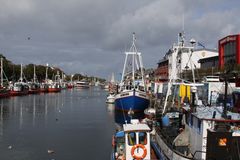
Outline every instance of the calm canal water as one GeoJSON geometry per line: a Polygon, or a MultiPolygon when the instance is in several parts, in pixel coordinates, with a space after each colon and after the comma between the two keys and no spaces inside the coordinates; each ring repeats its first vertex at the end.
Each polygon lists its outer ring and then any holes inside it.
{"type": "Polygon", "coordinates": [[[101,160],[106,160],[110,159],[111,149],[111,140],[115,129],[114,118],[114,106],[107,106],[105,102],[106,98],[106,92],[96,87],[85,90],[79,90],[75,89],[69,90],[64,90],[60,93],[50,94],[31,95],[19,97],[13,97],[6,99],[0,99],[0,159],[3,160],[101,160]],[[54,154],[49,154],[47,150],[53,150],[54,154]]]}

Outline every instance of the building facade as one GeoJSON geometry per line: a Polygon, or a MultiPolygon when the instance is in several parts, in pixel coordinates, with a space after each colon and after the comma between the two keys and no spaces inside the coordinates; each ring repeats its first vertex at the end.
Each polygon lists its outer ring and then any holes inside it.
{"type": "MultiPolygon", "coordinates": [[[[205,48],[201,49],[194,49],[192,53],[188,50],[192,48],[182,47],[180,51],[180,52],[177,53],[176,60],[175,58],[176,63],[175,65],[178,69],[179,77],[185,70],[197,69],[201,68],[201,64],[199,60],[202,59],[219,56],[218,55],[218,53],[216,50],[206,49],[205,48]]],[[[172,61],[172,56],[174,53],[174,49],[171,49],[173,50],[169,50],[165,55],[164,58],[159,61],[157,69],[155,71],[155,76],[157,81],[159,82],[163,82],[168,81],[169,77],[169,73],[171,72],[171,68],[174,66],[169,66],[173,64],[171,61],[172,61]]]]}
{"type": "Polygon", "coordinates": [[[205,58],[199,60],[199,62],[201,65],[201,69],[216,68],[220,67],[219,66],[219,56],[215,56],[211,57],[205,58]]]}
{"type": "Polygon", "coordinates": [[[219,50],[219,67],[223,68],[225,65],[230,64],[240,64],[240,34],[236,35],[230,35],[223,38],[219,40],[218,44],[219,50]]]}

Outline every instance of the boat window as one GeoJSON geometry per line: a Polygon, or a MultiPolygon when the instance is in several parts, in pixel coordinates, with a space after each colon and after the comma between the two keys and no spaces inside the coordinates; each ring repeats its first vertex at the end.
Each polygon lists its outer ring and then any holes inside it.
{"type": "Polygon", "coordinates": [[[139,132],[139,144],[141,144],[146,145],[147,143],[147,136],[146,132],[139,132]]]}
{"type": "Polygon", "coordinates": [[[128,135],[128,145],[132,146],[136,144],[136,133],[134,132],[129,132],[128,135]]]}

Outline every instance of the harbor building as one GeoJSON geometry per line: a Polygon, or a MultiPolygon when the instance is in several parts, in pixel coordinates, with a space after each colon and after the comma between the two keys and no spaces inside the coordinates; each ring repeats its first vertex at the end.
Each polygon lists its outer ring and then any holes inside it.
{"type": "MultiPolygon", "coordinates": [[[[218,55],[218,54],[217,50],[215,50],[203,48],[204,49],[194,49],[190,54],[189,51],[182,49],[181,52],[177,53],[177,60],[176,58],[177,63],[177,67],[180,78],[181,78],[182,73],[185,71],[193,69],[200,69],[201,67],[201,61],[198,60],[203,59],[211,58],[215,60],[218,55]]],[[[170,49],[161,60],[159,60],[157,69],[155,71],[155,75],[156,81],[160,82],[164,82],[168,81],[169,77],[169,73],[171,72],[171,67],[172,69],[173,62],[172,58],[174,51],[170,49]]]]}
{"type": "Polygon", "coordinates": [[[201,69],[216,68],[218,68],[219,64],[219,56],[215,56],[211,57],[205,58],[199,60],[199,62],[201,65],[201,69]]]}
{"type": "Polygon", "coordinates": [[[235,64],[239,65],[240,63],[240,34],[236,34],[238,35],[229,35],[223,38],[218,41],[219,53],[219,67],[222,68],[227,64],[235,64]]]}

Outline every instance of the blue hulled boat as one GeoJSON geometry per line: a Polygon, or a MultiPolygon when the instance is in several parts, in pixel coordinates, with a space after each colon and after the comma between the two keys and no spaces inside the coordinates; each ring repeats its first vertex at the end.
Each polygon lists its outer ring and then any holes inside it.
{"type": "Polygon", "coordinates": [[[142,60],[141,53],[137,51],[137,49],[135,45],[136,37],[135,39],[135,34],[133,34],[133,42],[129,52],[125,52],[126,55],[123,70],[121,82],[119,85],[119,91],[117,95],[115,97],[115,105],[116,109],[122,110],[125,111],[143,111],[148,107],[149,103],[149,98],[146,92],[146,87],[144,79],[143,65],[142,60]]]}

